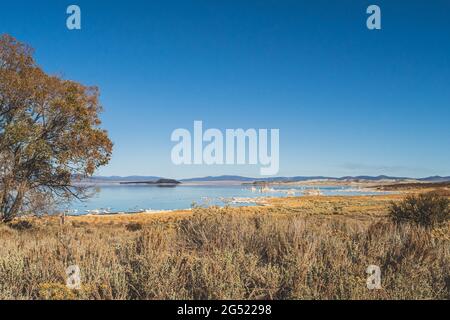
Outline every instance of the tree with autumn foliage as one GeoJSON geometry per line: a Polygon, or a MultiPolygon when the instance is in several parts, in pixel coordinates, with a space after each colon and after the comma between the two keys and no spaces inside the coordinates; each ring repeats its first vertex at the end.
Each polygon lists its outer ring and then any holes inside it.
{"type": "Polygon", "coordinates": [[[47,202],[64,199],[69,200],[86,196],[85,189],[73,185],[74,179],[92,176],[95,170],[109,162],[112,150],[112,144],[105,130],[101,129],[99,115],[102,109],[99,103],[99,90],[95,87],[88,87],[73,81],[64,80],[60,77],[47,74],[37,65],[33,58],[33,49],[8,35],[2,35],[0,39],[0,221],[7,222],[22,213],[31,212],[37,203],[47,202]]]}

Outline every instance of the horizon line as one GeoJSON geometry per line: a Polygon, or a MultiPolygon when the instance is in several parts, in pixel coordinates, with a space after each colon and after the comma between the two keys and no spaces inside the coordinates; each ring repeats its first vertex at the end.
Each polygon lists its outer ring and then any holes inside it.
{"type": "Polygon", "coordinates": [[[445,178],[450,177],[450,175],[441,175],[437,174],[424,176],[402,176],[382,174],[378,174],[374,175],[368,174],[344,175],[343,176],[307,175],[287,175],[263,176],[257,177],[242,175],[224,174],[214,175],[210,175],[187,177],[175,178],[168,176],[158,175],[136,174],[132,174],[130,175],[94,175],[88,178],[111,178],[115,177],[119,178],[140,177],[168,178],[180,180],[198,179],[209,178],[232,177],[236,177],[250,179],[264,179],[287,178],[295,178],[297,177],[322,179],[338,179],[347,178],[370,177],[375,178],[379,177],[383,177],[401,179],[423,179],[435,177],[436,178],[445,178]]]}

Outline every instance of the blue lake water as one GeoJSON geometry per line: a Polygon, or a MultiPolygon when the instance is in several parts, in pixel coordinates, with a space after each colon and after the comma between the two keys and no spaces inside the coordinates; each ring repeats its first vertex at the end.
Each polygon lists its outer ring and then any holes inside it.
{"type": "MultiPolygon", "coordinates": [[[[249,198],[270,197],[302,196],[303,189],[317,189],[317,187],[283,186],[274,186],[262,193],[259,188],[252,190],[250,186],[236,185],[182,185],[175,187],[163,187],[143,185],[109,185],[105,186],[97,186],[98,191],[92,198],[85,202],[75,202],[70,205],[70,213],[80,215],[90,213],[121,212],[135,212],[142,211],[184,209],[190,208],[193,203],[204,206],[215,205],[222,206],[226,204],[243,206],[248,205],[254,205],[254,203],[246,202],[249,198]],[[236,199],[238,203],[232,202],[236,199]],[[291,189],[290,193],[286,192],[291,189]]],[[[323,195],[363,195],[380,194],[364,191],[355,190],[348,187],[321,186],[320,189],[323,195]]]]}

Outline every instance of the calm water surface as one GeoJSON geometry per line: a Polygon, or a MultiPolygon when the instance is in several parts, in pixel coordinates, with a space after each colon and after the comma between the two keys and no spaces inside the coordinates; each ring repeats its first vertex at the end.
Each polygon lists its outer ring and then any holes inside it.
{"type": "MultiPolygon", "coordinates": [[[[263,197],[284,197],[288,196],[287,190],[291,190],[290,195],[301,196],[303,189],[313,189],[313,187],[287,186],[273,186],[270,191],[263,192],[252,190],[250,186],[234,185],[183,185],[175,187],[163,187],[143,185],[110,185],[97,187],[99,192],[92,198],[86,202],[76,202],[72,203],[69,209],[71,214],[81,215],[89,213],[120,212],[137,212],[143,210],[162,210],[185,209],[190,208],[194,202],[198,205],[217,205],[222,206],[226,204],[230,204],[229,200],[236,199],[243,199],[263,197]]],[[[325,195],[363,195],[380,194],[376,193],[355,190],[348,187],[327,187],[321,186],[320,191],[325,195]]],[[[235,204],[231,203],[231,205],[254,205],[254,203],[241,203],[235,204]]]]}

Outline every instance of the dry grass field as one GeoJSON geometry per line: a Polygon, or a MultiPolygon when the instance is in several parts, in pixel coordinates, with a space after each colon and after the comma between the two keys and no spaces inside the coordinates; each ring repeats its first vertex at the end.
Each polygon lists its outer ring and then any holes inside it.
{"type": "Polygon", "coordinates": [[[15,221],[12,225],[0,225],[0,299],[450,299],[450,224],[431,230],[412,225],[395,225],[387,218],[389,202],[403,199],[403,194],[354,197],[310,197],[273,199],[270,206],[246,208],[200,208],[170,213],[103,216],[67,217],[62,225],[60,217],[29,218],[15,221]],[[366,268],[370,265],[380,266],[382,274],[382,290],[369,290],[366,286],[366,268]],[[66,267],[77,264],[81,271],[81,290],[69,290],[66,286],[66,267]]]}

